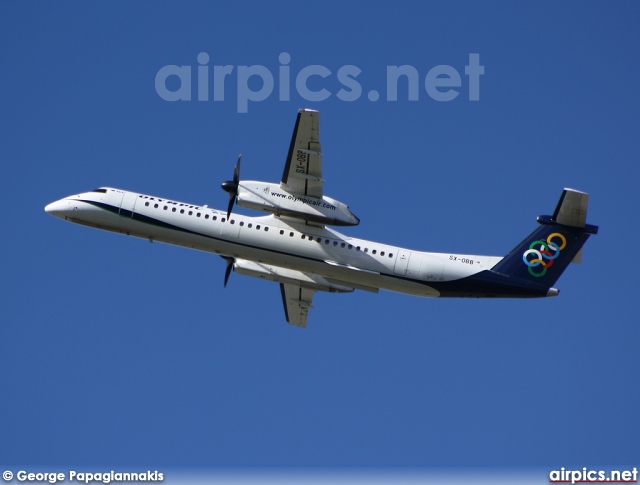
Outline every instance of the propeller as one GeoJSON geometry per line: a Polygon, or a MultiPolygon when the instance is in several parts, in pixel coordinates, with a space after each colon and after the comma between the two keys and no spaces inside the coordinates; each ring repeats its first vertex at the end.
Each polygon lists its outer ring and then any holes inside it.
{"type": "Polygon", "coordinates": [[[233,268],[234,261],[235,261],[233,257],[221,256],[226,262],[225,276],[224,279],[224,287],[226,288],[230,275],[231,272],[233,268]]]}
{"type": "Polygon", "coordinates": [[[221,184],[222,189],[229,193],[229,201],[227,215],[227,220],[230,215],[235,201],[238,194],[239,180],[240,164],[242,155],[240,154],[234,169],[233,181],[226,181],[221,184]]]}

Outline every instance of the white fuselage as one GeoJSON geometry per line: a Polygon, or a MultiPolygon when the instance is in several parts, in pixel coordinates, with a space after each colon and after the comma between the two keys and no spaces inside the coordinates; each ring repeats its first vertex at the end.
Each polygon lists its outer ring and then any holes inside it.
{"type": "Polygon", "coordinates": [[[337,285],[372,291],[383,289],[427,297],[437,297],[441,294],[429,284],[461,279],[492,268],[502,257],[421,252],[346,236],[330,228],[306,224],[302,221],[272,215],[257,217],[233,214],[227,220],[226,213],[210,208],[112,188],[103,188],[97,190],[67,197],[48,205],[46,211],[60,218],[97,228],[235,258],[317,275],[337,285]]]}

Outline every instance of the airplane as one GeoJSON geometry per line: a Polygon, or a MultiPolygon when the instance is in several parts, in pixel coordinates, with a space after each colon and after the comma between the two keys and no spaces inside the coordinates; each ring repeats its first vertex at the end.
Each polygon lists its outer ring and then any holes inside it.
{"type": "Polygon", "coordinates": [[[558,296],[559,290],[553,286],[570,262],[579,262],[583,245],[591,234],[597,234],[598,227],[586,223],[589,194],[573,189],[564,189],[553,215],[537,217],[539,226],[505,257],[419,251],[347,236],[329,226],[356,226],[360,221],[346,204],[324,195],[318,110],[301,109],[298,113],[281,181],[273,183],[240,179],[241,156],[237,159],[232,180],[221,184],[229,196],[227,211],[109,187],[105,187],[63,198],[45,206],[45,212],[64,220],[100,229],[217,254],[226,260],[224,283],[225,288],[231,272],[277,282],[280,286],[286,321],[295,326],[306,327],[315,291],[345,293],[360,290],[377,293],[381,289],[425,297],[514,297],[521,298],[558,296]],[[233,213],[234,204],[269,214],[253,217],[233,213]]]}

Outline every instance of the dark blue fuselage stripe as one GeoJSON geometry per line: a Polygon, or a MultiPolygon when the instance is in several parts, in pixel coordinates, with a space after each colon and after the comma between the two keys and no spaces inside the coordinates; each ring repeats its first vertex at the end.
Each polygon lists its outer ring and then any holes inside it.
{"type": "MultiPolygon", "coordinates": [[[[527,296],[546,296],[548,288],[541,285],[517,278],[513,278],[495,273],[489,270],[484,270],[473,275],[456,280],[441,282],[428,282],[389,273],[380,273],[380,275],[430,287],[440,292],[441,296],[504,296],[508,297],[527,296]]],[[[220,238],[194,231],[178,226],[138,213],[120,209],[115,206],[97,201],[81,200],[81,201],[126,218],[158,227],[203,237],[214,240],[258,250],[304,259],[318,263],[324,263],[324,260],[320,260],[306,256],[296,255],[290,253],[220,238]]]]}

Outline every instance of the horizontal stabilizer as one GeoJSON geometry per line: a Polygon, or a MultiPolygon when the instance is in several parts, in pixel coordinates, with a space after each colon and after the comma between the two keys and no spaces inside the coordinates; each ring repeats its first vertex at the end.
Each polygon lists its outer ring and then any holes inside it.
{"type": "Polygon", "coordinates": [[[552,217],[556,223],[568,226],[583,228],[586,226],[587,211],[589,194],[572,189],[565,188],[552,217]]]}

